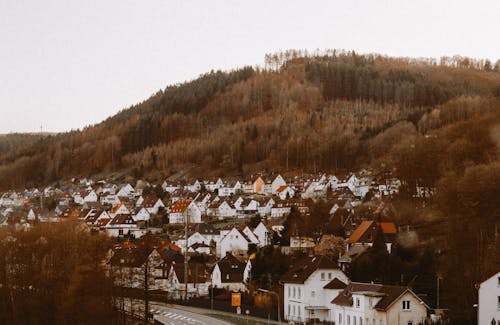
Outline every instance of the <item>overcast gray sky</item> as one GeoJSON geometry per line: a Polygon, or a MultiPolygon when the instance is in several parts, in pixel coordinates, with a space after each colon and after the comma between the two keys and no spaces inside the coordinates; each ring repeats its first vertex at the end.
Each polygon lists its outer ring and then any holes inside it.
{"type": "Polygon", "coordinates": [[[142,0],[0,0],[0,133],[39,131],[41,125],[45,131],[62,131],[79,128],[96,123],[124,108],[145,99],[158,90],[170,84],[189,80],[212,69],[230,69],[246,65],[263,65],[264,54],[287,49],[309,49],[342,48],[363,53],[374,52],[396,56],[433,57],[456,54],[496,60],[500,57],[500,0],[461,1],[457,0],[411,0],[274,1],[142,0]]]}

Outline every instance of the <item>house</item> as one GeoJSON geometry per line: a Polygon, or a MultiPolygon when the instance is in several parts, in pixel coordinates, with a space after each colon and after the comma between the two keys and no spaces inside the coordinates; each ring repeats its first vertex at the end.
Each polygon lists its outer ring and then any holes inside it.
{"type": "Polygon", "coordinates": [[[258,239],[259,243],[258,242],[258,247],[263,247],[271,244],[272,235],[268,228],[265,226],[263,222],[260,222],[253,230],[253,232],[258,239]]]}
{"type": "Polygon", "coordinates": [[[111,194],[107,193],[102,194],[100,198],[100,201],[102,205],[109,205],[114,206],[120,203],[120,200],[118,196],[119,195],[111,194]]]}
{"type": "Polygon", "coordinates": [[[272,182],[271,185],[271,193],[275,195],[279,194],[278,193],[278,189],[282,188],[282,187],[287,185],[286,182],[281,175],[278,174],[272,182]]]}
{"type": "Polygon", "coordinates": [[[149,221],[151,216],[150,212],[144,207],[140,207],[140,206],[135,208],[132,214],[132,217],[136,222],[141,221],[149,221]]]}
{"type": "Polygon", "coordinates": [[[265,184],[266,184],[264,180],[263,180],[261,176],[258,176],[253,182],[253,193],[262,193],[262,189],[265,184]]]}
{"type": "Polygon", "coordinates": [[[259,202],[258,213],[262,218],[271,214],[272,207],[274,206],[275,202],[276,201],[271,198],[266,198],[259,202]]]}
{"type": "Polygon", "coordinates": [[[484,281],[479,285],[478,299],[478,324],[500,324],[500,272],[498,272],[484,281]]]}
{"type": "Polygon", "coordinates": [[[207,215],[210,216],[214,216],[218,217],[219,220],[222,220],[226,218],[231,218],[236,216],[236,209],[232,204],[227,201],[219,201],[221,200],[216,201],[214,200],[207,210],[207,215]]]}
{"type": "Polygon", "coordinates": [[[331,302],[331,310],[328,320],[340,325],[355,324],[399,325],[400,324],[409,325],[424,324],[427,318],[427,312],[429,308],[411,289],[401,286],[397,286],[376,284],[352,282],[345,287],[331,302]]]}
{"type": "Polygon", "coordinates": [[[197,205],[194,202],[194,200],[184,199],[180,199],[173,203],[174,204],[170,207],[169,218],[169,223],[174,224],[185,223],[187,218],[188,223],[201,223],[201,212],[197,205]]]}
{"type": "Polygon", "coordinates": [[[315,245],[316,247],[316,243],[315,241],[312,237],[300,236],[290,236],[290,249],[292,252],[295,251],[301,251],[306,253],[315,251],[314,250],[315,245]]]}
{"type": "MultiPolygon", "coordinates": [[[[195,297],[208,296],[210,284],[210,276],[207,268],[204,263],[187,263],[187,298],[195,297]]],[[[172,299],[181,299],[185,293],[186,289],[185,274],[185,263],[177,263],[173,262],[168,275],[168,293],[172,299]]]]}
{"type": "Polygon", "coordinates": [[[387,251],[391,253],[393,243],[395,242],[397,230],[395,224],[391,222],[383,222],[367,221],[363,221],[356,229],[351,235],[347,241],[347,250],[349,250],[352,246],[357,245],[367,245],[372,246],[377,231],[380,227],[384,235],[387,251]]]}
{"type": "Polygon", "coordinates": [[[120,197],[133,197],[135,193],[135,191],[133,187],[129,184],[127,184],[124,186],[118,191],[117,196],[120,197]]]}
{"type": "Polygon", "coordinates": [[[175,184],[169,183],[165,181],[162,185],[162,189],[167,192],[172,193],[181,188],[181,186],[175,184]]]}
{"type": "Polygon", "coordinates": [[[289,321],[304,322],[315,319],[322,321],[328,321],[330,307],[329,302],[333,297],[337,289],[325,289],[325,287],[339,288],[338,282],[346,284],[350,281],[347,277],[337,266],[333,261],[324,256],[306,256],[308,257],[297,258],[292,264],[289,270],[280,280],[284,285],[284,318],[289,321]],[[338,280],[332,284],[334,279],[338,280]]]}
{"type": "Polygon", "coordinates": [[[216,263],[212,271],[211,278],[211,283],[214,288],[224,288],[230,291],[236,292],[237,291],[242,292],[247,291],[247,286],[250,276],[251,268],[251,264],[249,260],[246,262],[237,258],[230,253],[226,253],[224,257],[216,263]]]}
{"type": "Polygon", "coordinates": [[[129,236],[138,237],[142,236],[145,232],[145,230],[141,230],[136,223],[130,214],[118,214],[113,217],[113,219],[106,224],[105,229],[109,236],[114,237],[120,237],[129,236]]]}
{"type": "MultiPolygon", "coordinates": [[[[248,250],[248,246],[252,243],[250,239],[242,232],[236,227],[232,227],[220,240],[219,256],[225,256],[227,252],[239,256],[246,256],[248,250]]],[[[222,237],[222,231],[221,234],[222,237]]]]}
{"type": "Polygon", "coordinates": [[[124,242],[114,249],[113,253],[108,262],[110,275],[112,276],[115,285],[120,287],[139,288],[144,288],[145,280],[145,273],[147,269],[149,274],[148,285],[151,290],[155,290],[157,288],[155,279],[161,276],[161,266],[164,262],[160,253],[156,250],[145,250],[130,242],[124,242]]]}
{"type": "Polygon", "coordinates": [[[276,193],[280,198],[281,200],[285,200],[285,199],[294,197],[295,196],[295,192],[291,187],[287,185],[284,185],[277,189],[276,193]]]}
{"type": "Polygon", "coordinates": [[[144,195],[140,197],[139,198],[136,203],[136,206],[141,206],[145,208],[150,214],[157,214],[160,208],[165,208],[165,206],[161,199],[159,198],[155,195],[144,195]]]}

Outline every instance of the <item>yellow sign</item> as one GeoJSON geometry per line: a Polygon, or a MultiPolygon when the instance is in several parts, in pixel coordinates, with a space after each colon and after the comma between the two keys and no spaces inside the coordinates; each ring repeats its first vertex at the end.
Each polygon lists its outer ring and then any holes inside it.
{"type": "Polygon", "coordinates": [[[233,307],[237,307],[241,306],[241,293],[232,293],[231,296],[231,306],[233,307]]]}

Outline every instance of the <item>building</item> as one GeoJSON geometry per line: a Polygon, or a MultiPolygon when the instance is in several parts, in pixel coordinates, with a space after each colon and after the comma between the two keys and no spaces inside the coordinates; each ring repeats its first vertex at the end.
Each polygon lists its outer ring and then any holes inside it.
{"type": "Polygon", "coordinates": [[[331,302],[331,308],[329,317],[329,321],[333,321],[337,324],[342,325],[411,325],[424,324],[427,318],[427,312],[429,308],[411,289],[401,286],[397,286],[376,284],[352,282],[343,289],[331,302]]]}
{"type": "Polygon", "coordinates": [[[481,283],[479,287],[478,299],[478,324],[500,324],[500,272],[497,273],[481,283]]]}
{"type": "Polygon", "coordinates": [[[339,284],[343,283],[345,287],[349,281],[347,277],[337,266],[333,261],[324,256],[308,256],[296,260],[292,265],[289,271],[283,276],[281,280],[284,284],[284,318],[289,321],[300,322],[304,322],[316,319],[320,321],[328,321],[329,317],[330,305],[329,303],[342,288],[339,284]]]}

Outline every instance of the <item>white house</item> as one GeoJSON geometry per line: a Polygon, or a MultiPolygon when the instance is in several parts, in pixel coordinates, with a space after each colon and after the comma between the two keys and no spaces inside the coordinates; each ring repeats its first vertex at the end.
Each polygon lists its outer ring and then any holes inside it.
{"type": "Polygon", "coordinates": [[[138,222],[139,221],[149,221],[151,216],[147,209],[143,207],[140,207],[136,208],[132,216],[134,221],[138,222]]]}
{"type": "Polygon", "coordinates": [[[237,228],[233,227],[220,241],[220,245],[219,256],[225,256],[227,252],[229,252],[235,255],[245,256],[247,254],[248,248],[249,243],[251,243],[247,237],[237,228]]]}
{"type": "Polygon", "coordinates": [[[201,223],[201,212],[197,205],[195,204],[193,200],[186,199],[182,199],[177,201],[170,207],[169,218],[169,222],[172,224],[185,223],[187,218],[189,223],[201,223]]]}
{"type": "Polygon", "coordinates": [[[261,247],[267,246],[267,245],[271,244],[271,233],[267,227],[261,222],[253,230],[253,232],[257,238],[258,238],[259,242],[258,246],[261,247]]]}
{"type": "Polygon", "coordinates": [[[102,205],[104,205],[108,204],[109,205],[114,206],[120,203],[120,199],[119,199],[118,195],[106,193],[102,195],[101,194],[100,201],[102,205]]]}
{"type": "Polygon", "coordinates": [[[286,182],[281,175],[278,174],[272,182],[271,185],[271,193],[276,195],[277,193],[278,195],[278,189],[282,187],[287,185],[286,182]]]}
{"type": "Polygon", "coordinates": [[[174,184],[168,183],[165,181],[162,185],[162,189],[167,192],[172,193],[181,188],[181,186],[174,184]]]}
{"type": "Polygon", "coordinates": [[[262,218],[271,214],[272,207],[274,206],[275,202],[276,201],[271,198],[268,198],[268,199],[261,203],[258,208],[258,213],[262,218]]]}
{"type": "Polygon", "coordinates": [[[224,257],[215,264],[211,276],[212,286],[216,288],[224,288],[230,291],[238,291],[242,292],[247,291],[247,286],[250,276],[251,268],[251,264],[249,260],[246,262],[237,258],[228,252],[224,257]]]}
{"type": "Polygon", "coordinates": [[[400,325],[398,324],[411,325],[424,324],[427,317],[428,306],[410,289],[406,287],[398,286],[353,282],[346,286],[331,302],[331,308],[328,320],[340,325],[355,324],[359,325],[363,324],[368,325],[400,325]]]}
{"type": "Polygon", "coordinates": [[[127,184],[124,186],[118,191],[117,196],[120,197],[129,197],[134,195],[135,191],[133,187],[129,184],[127,184]]]}
{"type": "Polygon", "coordinates": [[[281,200],[285,200],[285,199],[294,197],[295,193],[295,192],[290,186],[284,185],[283,184],[276,192],[276,193],[280,198],[281,200]]]}
{"type": "Polygon", "coordinates": [[[138,238],[142,236],[146,231],[145,229],[140,229],[135,222],[130,214],[119,214],[115,215],[111,221],[109,221],[105,227],[107,234],[112,237],[121,237],[131,235],[138,238]]]}
{"type": "Polygon", "coordinates": [[[304,322],[313,319],[317,319],[327,322],[330,308],[329,303],[334,297],[335,291],[330,289],[325,289],[335,278],[342,283],[346,284],[350,281],[345,274],[339,269],[335,263],[325,256],[307,256],[296,260],[292,265],[289,271],[283,276],[281,280],[284,284],[284,318],[289,321],[304,322]]]}
{"type": "Polygon", "coordinates": [[[478,296],[478,324],[500,324],[500,272],[498,272],[480,284],[478,296]]]}

